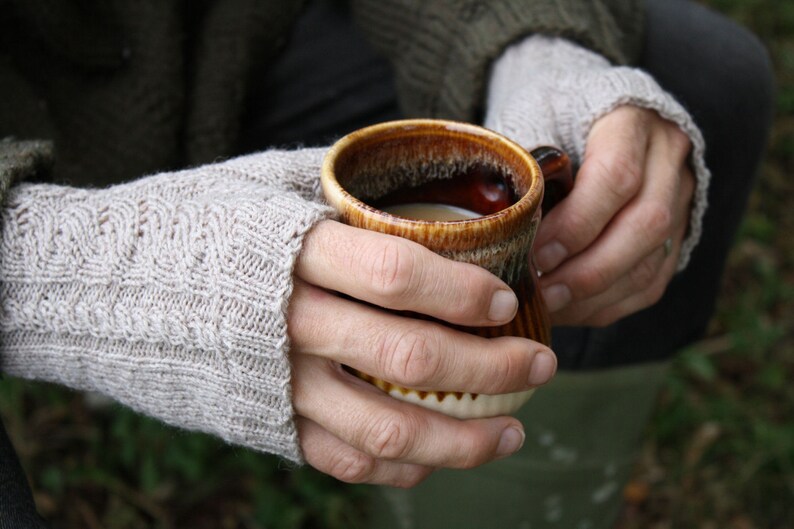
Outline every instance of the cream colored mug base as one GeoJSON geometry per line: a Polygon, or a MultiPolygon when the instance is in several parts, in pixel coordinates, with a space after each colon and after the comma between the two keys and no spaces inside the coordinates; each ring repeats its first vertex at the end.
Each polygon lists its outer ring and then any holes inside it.
{"type": "Polygon", "coordinates": [[[523,392],[495,395],[478,394],[475,399],[470,393],[464,393],[460,398],[448,393],[440,402],[433,392],[422,399],[416,391],[410,391],[404,394],[398,390],[394,389],[389,392],[389,395],[400,400],[413,403],[428,409],[434,410],[459,419],[467,419],[491,417],[503,415],[512,415],[532,396],[534,389],[523,392]]]}
{"type": "Polygon", "coordinates": [[[467,419],[493,417],[503,415],[511,415],[530,399],[535,389],[519,392],[493,395],[447,392],[423,391],[415,390],[395,385],[360,372],[355,372],[357,376],[371,383],[395,399],[410,403],[460,419],[467,419]]]}

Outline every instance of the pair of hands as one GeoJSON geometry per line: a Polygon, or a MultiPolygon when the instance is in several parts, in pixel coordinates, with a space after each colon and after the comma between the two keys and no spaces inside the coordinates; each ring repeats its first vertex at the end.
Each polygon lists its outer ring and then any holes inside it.
{"type": "MultiPolygon", "coordinates": [[[[395,400],[340,368],[341,363],[398,384],[419,389],[498,393],[524,390],[548,382],[557,367],[553,353],[543,345],[516,337],[480,338],[432,322],[413,319],[376,308],[412,311],[452,323],[473,326],[496,325],[512,320],[518,302],[502,281],[476,266],[449,261],[409,241],[324,220],[308,234],[298,262],[288,321],[293,369],[293,400],[302,450],[308,464],[343,481],[408,487],[418,484],[437,467],[468,468],[515,453],[524,441],[523,427],[515,418],[503,417],[462,421],[395,400]]],[[[589,135],[585,156],[573,192],[544,219],[535,242],[534,261],[543,272],[541,286],[555,325],[606,325],[658,301],[673,275],[688,222],[695,181],[686,164],[691,142],[679,128],[650,111],[626,105],[597,120],[589,135]],[[674,242],[670,254],[663,248],[668,237],[674,242]]]]}

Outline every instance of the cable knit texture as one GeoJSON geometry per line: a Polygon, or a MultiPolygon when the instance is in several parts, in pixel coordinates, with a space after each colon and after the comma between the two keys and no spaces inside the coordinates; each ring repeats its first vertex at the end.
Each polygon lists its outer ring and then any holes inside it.
{"type": "Polygon", "coordinates": [[[294,462],[301,462],[291,402],[286,310],[292,287],[292,269],[306,231],[332,212],[321,202],[318,176],[323,150],[309,149],[294,152],[274,151],[175,173],[164,173],[102,190],[85,190],[51,185],[23,184],[10,190],[2,216],[2,245],[0,249],[2,370],[13,375],[58,382],[71,387],[102,392],[135,409],[182,428],[213,433],[230,442],[281,455],[294,462]]]}
{"type": "Polygon", "coordinates": [[[548,143],[563,148],[572,158],[575,165],[580,165],[584,155],[589,131],[598,119],[621,105],[633,105],[654,110],[664,118],[678,125],[690,138],[692,145],[690,160],[697,182],[692,205],[689,230],[682,246],[678,266],[679,271],[686,267],[692,251],[700,239],[702,228],[702,219],[707,206],[707,195],[710,173],[704,162],[705,144],[701,133],[686,110],[645,72],[635,68],[611,66],[605,58],[561,38],[534,36],[508,48],[495,64],[489,88],[488,105],[485,125],[512,138],[528,149],[548,143]]]}

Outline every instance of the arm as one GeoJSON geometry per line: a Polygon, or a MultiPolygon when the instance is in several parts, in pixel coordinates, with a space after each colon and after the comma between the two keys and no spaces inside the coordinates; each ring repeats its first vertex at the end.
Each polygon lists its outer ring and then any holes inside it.
{"type": "MultiPolygon", "coordinates": [[[[255,175],[277,171],[284,154],[267,154],[172,174],[162,174],[102,190],[84,190],[60,186],[21,184],[11,189],[3,209],[0,272],[2,280],[2,370],[13,375],[59,382],[75,388],[101,391],[134,408],[180,427],[214,433],[228,441],[275,453],[296,461],[301,460],[292,414],[287,347],[285,305],[292,289],[291,272],[304,233],[330,213],[326,207],[256,181],[255,175]]],[[[291,156],[291,165],[309,176],[318,157],[291,156]]]]}
{"type": "Polygon", "coordinates": [[[295,151],[271,151],[176,173],[165,173],[102,190],[84,190],[58,186],[21,184],[12,189],[4,209],[0,267],[2,305],[0,367],[12,375],[55,381],[75,388],[101,391],[133,408],[180,427],[213,433],[228,441],[308,463],[345,481],[413,485],[437,467],[471,467],[515,452],[524,440],[521,424],[509,417],[461,421],[394,400],[343,370],[340,362],[409,387],[494,393],[523,390],[546,382],[554,373],[554,356],[540,344],[517,338],[481,339],[437,324],[390,313],[374,306],[421,313],[465,325],[500,324],[513,318],[517,302],[505,284],[478,267],[449,261],[410,241],[348,227],[328,219],[330,210],[314,199],[322,149],[295,151]]]}

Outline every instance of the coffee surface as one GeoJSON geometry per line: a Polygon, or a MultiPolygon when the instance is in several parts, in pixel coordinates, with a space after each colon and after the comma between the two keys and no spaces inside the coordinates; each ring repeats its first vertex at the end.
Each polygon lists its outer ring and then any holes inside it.
{"type": "MultiPolygon", "coordinates": [[[[455,207],[473,214],[462,218],[470,218],[493,214],[513,205],[520,197],[513,187],[511,180],[503,171],[494,167],[478,163],[448,178],[434,179],[417,186],[401,188],[370,202],[373,207],[389,212],[388,208],[410,204],[437,204],[441,206],[455,207]]],[[[421,220],[442,220],[424,218],[421,220]]],[[[460,218],[443,220],[462,220],[460,218]]],[[[394,214],[406,217],[409,215],[394,214]]]]}
{"type": "Polygon", "coordinates": [[[393,215],[416,220],[439,221],[454,221],[471,219],[483,216],[476,212],[455,206],[446,204],[414,202],[415,203],[399,204],[386,207],[382,210],[393,215]]]}

